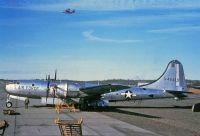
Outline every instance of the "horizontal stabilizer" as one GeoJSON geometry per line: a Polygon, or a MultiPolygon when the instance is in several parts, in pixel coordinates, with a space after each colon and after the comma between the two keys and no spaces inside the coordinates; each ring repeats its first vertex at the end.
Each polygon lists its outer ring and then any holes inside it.
{"type": "Polygon", "coordinates": [[[191,94],[191,92],[185,91],[174,91],[166,90],[166,92],[171,94],[175,96],[176,97],[180,98],[187,97],[186,93],[187,94],[191,94]]]}

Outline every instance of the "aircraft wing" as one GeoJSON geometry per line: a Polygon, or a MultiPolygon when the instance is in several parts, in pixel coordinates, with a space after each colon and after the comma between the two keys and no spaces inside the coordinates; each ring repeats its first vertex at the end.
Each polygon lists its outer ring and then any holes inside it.
{"type": "Polygon", "coordinates": [[[110,84],[106,85],[102,85],[90,87],[82,88],[79,90],[88,96],[101,96],[101,94],[112,92],[124,89],[130,88],[129,86],[117,85],[113,85],[110,84]]]}
{"type": "Polygon", "coordinates": [[[175,91],[167,90],[165,91],[173,95],[174,95],[174,96],[179,98],[188,97],[188,95],[185,94],[191,94],[189,96],[193,96],[191,95],[195,96],[195,98],[200,96],[200,89],[196,88],[195,88],[191,87],[193,88],[189,88],[188,87],[189,91],[175,91]]]}

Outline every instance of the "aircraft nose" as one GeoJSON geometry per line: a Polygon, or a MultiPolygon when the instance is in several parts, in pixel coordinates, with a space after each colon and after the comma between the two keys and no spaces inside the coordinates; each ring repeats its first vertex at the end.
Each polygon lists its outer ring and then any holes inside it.
{"type": "Polygon", "coordinates": [[[15,87],[15,84],[7,84],[5,89],[6,89],[7,92],[11,92],[10,91],[15,89],[16,85],[15,87]]]}

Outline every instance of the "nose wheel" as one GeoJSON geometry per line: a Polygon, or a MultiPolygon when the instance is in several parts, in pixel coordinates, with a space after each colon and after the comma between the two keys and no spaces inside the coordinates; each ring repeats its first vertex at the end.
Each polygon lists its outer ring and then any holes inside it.
{"type": "Polygon", "coordinates": [[[10,100],[10,95],[8,93],[7,97],[6,106],[7,108],[11,108],[12,106],[12,102],[10,100]]]}
{"type": "Polygon", "coordinates": [[[7,108],[11,108],[12,106],[12,102],[8,101],[7,103],[6,101],[6,106],[7,108]]]}

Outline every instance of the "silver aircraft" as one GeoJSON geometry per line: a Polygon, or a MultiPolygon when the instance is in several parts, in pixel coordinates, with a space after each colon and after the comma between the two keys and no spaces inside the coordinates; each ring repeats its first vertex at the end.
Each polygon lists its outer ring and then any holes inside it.
{"type": "Polygon", "coordinates": [[[80,109],[81,108],[89,107],[87,106],[89,105],[93,105],[96,103],[104,103],[105,100],[101,100],[101,94],[110,92],[111,88],[113,90],[117,90],[127,88],[126,86],[118,85],[99,85],[88,83],[68,83],[68,81],[60,81],[56,80],[56,71],[55,74],[55,79],[50,79],[49,75],[47,80],[18,80],[11,83],[6,84],[6,85],[5,89],[7,93],[7,97],[6,106],[8,108],[12,107],[12,104],[11,99],[15,99],[25,101],[30,98],[35,99],[41,99],[41,102],[47,104],[54,104],[58,102],[67,101],[71,101],[76,102],[78,101],[80,109]]]}
{"type": "Polygon", "coordinates": [[[79,105],[79,108],[83,110],[89,107],[97,107],[95,106],[103,107],[108,105],[110,101],[119,101],[149,99],[164,98],[168,98],[172,97],[177,100],[187,97],[188,90],[186,85],[183,68],[182,64],[177,60],[172,60],[168,65],[166,69],[162,75],[158,79],[151,83],[141,86],[137,87],[133,87],[121,85],[115,85],[109,84],[105,85],[83,84],[70,84],[66,81],[57,81],[55,73],[55,80],[50,80],[50,75],[47,80],[25,80],[15,81],[14,83],[10,83],[6,85],[7,94],[8,92],[6,106],[8,107],[12,107],[12,103],[10,98],[21,100],[25,100],[31,98],[41,99],[43,103],[49,104],[53,104],[57,101],[62,100],[62,101],[76,99],[79,105]]]}

